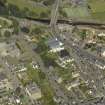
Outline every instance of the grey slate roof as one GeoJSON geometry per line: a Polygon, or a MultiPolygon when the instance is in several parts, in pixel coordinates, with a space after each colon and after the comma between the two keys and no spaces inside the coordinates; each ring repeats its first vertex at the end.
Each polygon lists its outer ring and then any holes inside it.
{"type": "Polygon", "coordinates": [[[62,45],[59,45],[63,42],[61,42],[56,38],[51,38],[53,39],[49,39],[47,43],[48,45],[51,49],[56,48],[58,48],[62,45]]]}

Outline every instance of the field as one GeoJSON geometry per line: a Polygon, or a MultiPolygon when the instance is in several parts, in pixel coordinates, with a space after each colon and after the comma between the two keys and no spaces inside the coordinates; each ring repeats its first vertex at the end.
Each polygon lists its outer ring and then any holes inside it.
{"type": "Polygon", "coordinates": [[[85,5],[78,5],[74,6],[71,4],[65,4],[61,10],[62,10],[62,14],[61,17],[63,14],[64,17],[76,19],[94,19],[102,21],[105,20],[105,0],[87,0],[87,2],[85,2],[85,5]]]}
{"type": "Polygon", "coordinates": [[[91,9],[93,13],[98,12],[96,13],[103,12],[105,11],[105,1],[103,0],[90,0],[88,1],[90,6],[91,6],[91,9]]]}
{"type": "Polygon", "coordinates": [[[103,20],[105,20],[105,1],[103,0],[88,0],[88,3],[90,7],[91,14],[94,19],[103,20]]]}
{"type": "Polygon", "coordinates": [[[88,11],[86,7],[82,7],[78,6],[79,7],[75,7],[63,8],[63,11],[66,12],[68,17],[77,18],[84,18],[85,16],[85,18],[90,16],[89,15],[88,11]]]}
{"type": "Polygon", "coordinates": [[[28,0],[7,0],[8,3],[16,6],[21,10],[24,10],[26,8],[32,13],[34,14],[32,15],[36,14],[34,15],[40,16],[41,13],[45,13],[48,14],[50,10],[51,9],[43,5],[42,7],[42,5],[38,5],[38,4],[32,1],[28,0]]]}

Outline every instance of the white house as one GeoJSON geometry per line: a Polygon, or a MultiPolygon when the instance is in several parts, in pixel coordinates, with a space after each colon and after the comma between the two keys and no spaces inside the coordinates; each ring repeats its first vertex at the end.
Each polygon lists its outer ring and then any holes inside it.
{"type": "Polygon", "coordinates": [[[103,33],[100,33],[96,36],[101,37],[105,37],[105,33],[101,32],[103,33]]]}
{"type": "Polygon", "coordinates": [[[70,89],[73,88],[74,88],[80,85],[80,81],[79,83],[78,79],[70,83],[65,86],[68,91],[72,90],[70,89]]]}

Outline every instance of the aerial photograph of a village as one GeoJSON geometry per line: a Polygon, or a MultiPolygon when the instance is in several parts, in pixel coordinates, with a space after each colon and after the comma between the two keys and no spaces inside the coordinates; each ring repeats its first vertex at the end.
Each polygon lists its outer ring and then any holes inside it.
{"type": "Polygon", "coordinates": [[[0,0],[0,105],[105,105],[105,0],[0,0]]]}

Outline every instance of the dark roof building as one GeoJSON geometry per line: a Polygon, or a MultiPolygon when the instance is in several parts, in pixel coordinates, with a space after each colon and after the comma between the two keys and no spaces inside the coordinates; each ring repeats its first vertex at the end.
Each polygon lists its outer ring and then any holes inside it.
{"type": "Polygon", "coordinates": [[[70,55],[68,51],[66,50],[61,50],[59,53],[60,57],[62,58],[66,57],[70,57],[70,55]]]}
{"type": "Polygon", "coordinates": [[[68,51],[64,49],[65,50],[61,50],[58,54],[59,54],[59,60],[58,58],[57,63],[63,67],[66,67],[66,64],[70,62],[74,61],[74,60],[70,55],[68,51]]]}

